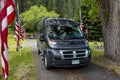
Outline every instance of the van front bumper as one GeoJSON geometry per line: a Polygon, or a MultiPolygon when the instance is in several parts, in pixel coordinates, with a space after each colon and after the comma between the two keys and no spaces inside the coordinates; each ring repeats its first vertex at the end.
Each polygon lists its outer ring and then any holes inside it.
{"type": "Polygon", "coordinates": [[[64,59],[59,60],[53,59],[52,62],[52,66],[55,67],[74,67],[79,66],[88,65],[91,61],[91,60],[88,56],[88,58],[74,59],[62,60],[64,59]],[[73,61],[79,61],[79,63],[77,63],[73,64],[73,61]]]}

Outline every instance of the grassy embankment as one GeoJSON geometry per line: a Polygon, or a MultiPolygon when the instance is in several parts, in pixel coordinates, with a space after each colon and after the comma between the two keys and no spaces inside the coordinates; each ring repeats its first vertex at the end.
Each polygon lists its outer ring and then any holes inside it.
{"type": "MultiPolygon", "coordinates": [[[[14,39],[12,34],[11,33],[13,32],[9,32],[8,42],[9,46],[8,44],[9,48],[8,50],[9,52],[9,76],[8,80],[36,80],[36,71],[35,67],[34,62],[32,51],[31,49],[26,46],[22,48],[22,56],[20,56],[19,51],[16,51],[16,43],[15,39],[14,39]]],[[[1,66],[1,61],[0,64],[0,80],[4,80],[4,79],[2,75],[1,66]]],[[[23,46],[24,45],[28,44],[27,43],[27,41],[23,41],[25,42],[22,41],[23,46]]]]}
{"type": "Polygon", "coordinates": [[[94,43],[92,42],[89,43],[92,53],[92,63],[95,64],[96,64],[105,68],[108,70],[118,74],[119,76],[120,74],[120,65],[119,65],[116,63],[112,61],[111,61],[105,57],[104,56],[104,50],[95,49],[94,47],[94,43]]]}

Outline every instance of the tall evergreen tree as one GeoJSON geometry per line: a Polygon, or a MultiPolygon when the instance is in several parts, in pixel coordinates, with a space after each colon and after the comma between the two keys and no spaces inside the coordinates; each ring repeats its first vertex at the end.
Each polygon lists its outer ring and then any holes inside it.
{"type": "Polygon", "coordinates": [[[73,18],[74,11],[73,8],[74,10],[74,5],[72,3],[73,0],[68,0],[67,5],[67,12],[68,18],[73,18]]]}
{"type": "Polygon", "coordinates": [[[53,9],[56,13],[61,14],[59,15],[63,17],[64,15],[63,8],[64,0],[53,0],[53,9]]]}

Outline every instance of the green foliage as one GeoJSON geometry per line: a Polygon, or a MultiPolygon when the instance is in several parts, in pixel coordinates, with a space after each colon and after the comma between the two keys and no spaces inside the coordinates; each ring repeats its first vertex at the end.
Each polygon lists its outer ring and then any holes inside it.
{"type": "MultiPolygon", "coordinates": [[[[89,42],[90,50],[91,48],[92,57],[103,56],[104,56],[104,50],[101,50],[94,48],[94,42],[89,42]]],[[[100,42],[96,42],[99,46],[100,46],[100,42]]]]}
{"type": "MultiPolygon", "coordinates": [[[[36,1],[30,0],[23,0],[25,1],[21,0],[22,1],[17,0],[15,1],[20,3],[20,13],[23,12],[26,14],[27,18],[21,19],[26,21],[23,22],[27,22],[26,24],[27,30],[31,31],[36,25],[34,25],[38,23],[38,20],[42,19],[41,18],[41,16],[50,16],[54,17],[54,15],[50,12],[48,11],[52,11],[52,10],[56,13],[60,15],[61,17],[73,19],[78,23],[80,20],[80,9],[82,13],[83,22],[85,23],[85,26],[89,28],[89,39],[92,40],[98,40],[101,36],[102,38],[102,29],[100,19],[98,5],[97,0],[88,0],[90,1],[86,0],[34,0],[36,1]],[[41,9],[39,9],[42,4],[44,6],[43,11],[44,12],[36,11],[41,9]],[[29,9],[30,5],[31,7],[32,5],[36,5],[36,9],[32,8],[29,9]],[[30,15],[30,17],[28,17],[28,12],[30,15]],[[39,12],[39,14],[36,13],[39,12]],[[51,13],[53,15],[50,15],[51,13]],[[49,12],[50,14],[48,14],[49,12]],[[37,16],[39,17],[36,17],[37,16]]],[[[106,20],[108,20],[107,17],[106,20]]],[[[108,15],[107,13],[106,15],[108,15]]]]}
{"type": "Polygon", "coordinates": [[[43,6],[37,7],[39,6],[34,5],[36,6],[32,6],[29,10],[24,12],[25,13],[20,14],[20,18],[22,22],[23,22],[25,27],[27,30],[27,31],[31,31],[29,32],[34,31],[36,30],[36,27],[38,23],[44,16],[49,17],[56,17],[60,16],[53,11],[48,12],[46,8],[43,6]]]}
{"type": "Polygon", "coordinates": [[[53,1],[54,3],[53,10],[57,13],[61,15],[62,17],[64,14],[63,10],[64,6],[63,8],[64,0],[55,0],[53,1]]]}
{"type": "Polygon", "coordinates": [[[89,39],[92,40],[100,40],[98,39],[102,37],[102,28],[100,18],[98,6],[97,0],[89,0],[89,2],[86,0],[82,0],[81,10],[84,24],[86,25],[84,26],[89,28],[89,39]]]}

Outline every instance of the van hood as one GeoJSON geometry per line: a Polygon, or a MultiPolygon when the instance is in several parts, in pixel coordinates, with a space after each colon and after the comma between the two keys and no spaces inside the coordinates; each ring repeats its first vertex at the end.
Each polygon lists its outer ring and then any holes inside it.
{"type": "Polygon", "coordinates": [[[54,44],[49,43],[49,45],[51,48],[55,48],[66,49],[72,49],[76,48],[74,49],[79,48],[84,48],[88,47],[88,45],[86,41],[84,40],[56,40],[51,42],[54,42],[54,44]]]}

